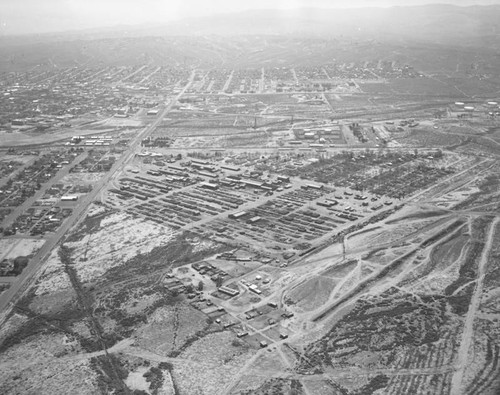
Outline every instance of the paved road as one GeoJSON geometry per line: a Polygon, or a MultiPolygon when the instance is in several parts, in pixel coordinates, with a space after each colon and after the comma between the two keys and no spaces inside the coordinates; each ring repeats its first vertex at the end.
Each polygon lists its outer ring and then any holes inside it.
{"type": "MultiPolygon", "coordinates": [[[[54,177],[47,182],[42,185],[42,188],[20,205],[13,210],[9,215],[4,218],[2,225],[5,228],[9,226],[14,222],[17,217],[23,213],[28,209],[33,206],[35,202],[43,197],[48,189],[59,182],[62,179],[69,174],[71,168],[76,165],[83,161],[87,156],[87,152],[83,152],[76,157],[70,164],[65,166],[56,173],[54,177]]],[[[33,176],[30,180],[31,181],[35,180],[37,176],[33,176]]]]}
{"type": "Polygon", "coordinates": [[[42,271],[40,269],[53,249],[64,237],[71,228],[79,223],[83,218],[88,207],[108,184],[115,174],[119,173],[128,162],[133,158],[143,139],[153,132],[173,106],[191,84],[194,78],[194,71],[188,82],[182,91],[167,105],[163,109],[152,123],[141,131],[132,141],[127,149],[115,163],[110,171],[96,184],[91,192],[81,198],[78,205],[74,208],[73,213],[63,224],[46,242],[31,260],[28,266],[7,291],[3,292],[0,296],[0,326],[3,324],[8,310],[37,279],[40,275],[42,271]]]}
{"type": "Polygon", "coordinates": [[[2,187],[6,184],[8,180],[13,178],[17,176],[20,173],[33,164],[33,162],[38,158],[34,156],[25,163],[11,173],[7,175],[2,178],[0,178],[0,187],[2,187]]]}

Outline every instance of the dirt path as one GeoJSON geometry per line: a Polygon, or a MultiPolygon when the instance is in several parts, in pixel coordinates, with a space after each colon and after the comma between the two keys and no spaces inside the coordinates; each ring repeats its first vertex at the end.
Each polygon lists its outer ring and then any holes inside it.
{"type": "Polygon", "coordinates": [[[251,367],[257,359],[257,358],[265,351],[261,350],[257,352],[256,352],[253,357],[252,357],[245,363],[227,386],[221,391],[221,395],[227,395],[231,394],[234,388],[239,382],[242,376],[249,373],[251,370],[250,366],[251,367]]]}
{"type": "Polygon", "coordinates": [[[485,273],[485,268],[487,263],[490,250],[491,250],[496,227],[500,221],[500,217],[496,217],[489,227],[487,240],[479,263],[476,286],[470,303],[465,322],[459,349],[458,351],[456,368],[457,368],[452,377],[450,394],[462,394],[462,382],[467,364],[468,353],[472,343],[474,334],[473,327],[474,319],[477,313],[483,289],[483,281],[485,273]]]}
{"type": "Polygon", "coordinates": [[[108,354],[117,353],[125,350],[134,344],[134,339],[130,338],[126,339],[122,340],[110,348],[90,353],[86,353],[74,355],[69,357],[62,358],[62,360],[69,361],[73,361],[90,359],[95,357],[104,355],[108,354]]]}
{"type": "MultiPolygon", "coordinates": [[[[434,194],[430,198],[425,195],[431,192],[435,189],[439,189],[437,195],[442,196],[445,194],[464,186],[464,185],[469,184],[472,180],[466,180],[466,182],[460,183],[464,180],[453,181],[454,179],[464,175],[470,172],[474,169],[478,167],[487,164],[491,164],[486,168],[481,170],[478,174],[483,173],[488,170],[495,165],[495,161],[491,162],[489,159],[485,159],[457,173],[452,174],[427,188],[423,190],[419,191],[408,198],[405,202],[414,202],[418,203],[421,201],[419,198],[424,196],[426,201],[436,197],[434,194]],[[439,187],[448,183],[452,183],[448,186],[444,188],[446,189],[440,191],[439,187]]],[[[474,176],[473,180],[476,179],[474,176]]]]}

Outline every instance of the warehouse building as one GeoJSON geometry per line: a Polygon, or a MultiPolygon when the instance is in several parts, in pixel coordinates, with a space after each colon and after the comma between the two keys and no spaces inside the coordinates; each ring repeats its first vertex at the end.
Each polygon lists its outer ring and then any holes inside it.
{"type": "Polygon", "coordinates": [[[239,294],[239,291],[232,288],[226,287],[227,286],[222,286],[218,288],[219,291],[223,293],[232,297],[233,297],[239,294]]]}
{"type": "Polygon", "coordinates": [[[214,184],[207,182],[203,182],[199,185],[203,188],[214,190],[216,190],[220,187],[216,184],[214,184]]]}
{"type": "Polygon", "coordinates": [[[231,219],[238,219],[243,217],[247,215],[248,213],[244,211],[240,211],[240,212],[229,214],[228,218],[229,217],[231,219]]]}

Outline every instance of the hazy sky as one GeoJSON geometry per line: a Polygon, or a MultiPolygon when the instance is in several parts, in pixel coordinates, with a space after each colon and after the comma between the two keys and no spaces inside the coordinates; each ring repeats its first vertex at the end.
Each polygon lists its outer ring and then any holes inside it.
{"type": "Polygon", "coordinates": [[[353,7],[376,6],[380,7],[427,4],[432,3],[466,5],[500,4],[500,0],[0,0],[0,35],[51,32],[110,26],[121,24],[137,24],[151,22],[166,22],[190,16],[199,16],[253,9],[276,8],[327,7],[353,7]]]}

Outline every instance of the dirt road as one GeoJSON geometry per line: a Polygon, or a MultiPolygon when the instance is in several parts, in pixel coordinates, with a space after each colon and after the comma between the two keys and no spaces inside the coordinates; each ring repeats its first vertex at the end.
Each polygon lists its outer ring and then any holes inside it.
{"type": "Polygon", "coordinates": [[[474,334],[473,326],[483,290],[483,282],[485,273],[485,269],[494,238],[495,229],[500,221],[500,217],[496,217],[489,227],[487,239],[481,257],[479,264],[476,285],[468,310],[460,343],[460,347],[457,356],[456,370],[452,377],[450,394],[457,395],[461,394],[464,387],[462,383],[467,365],[467,361],[468,353],[472,343],[474,334]]]}

